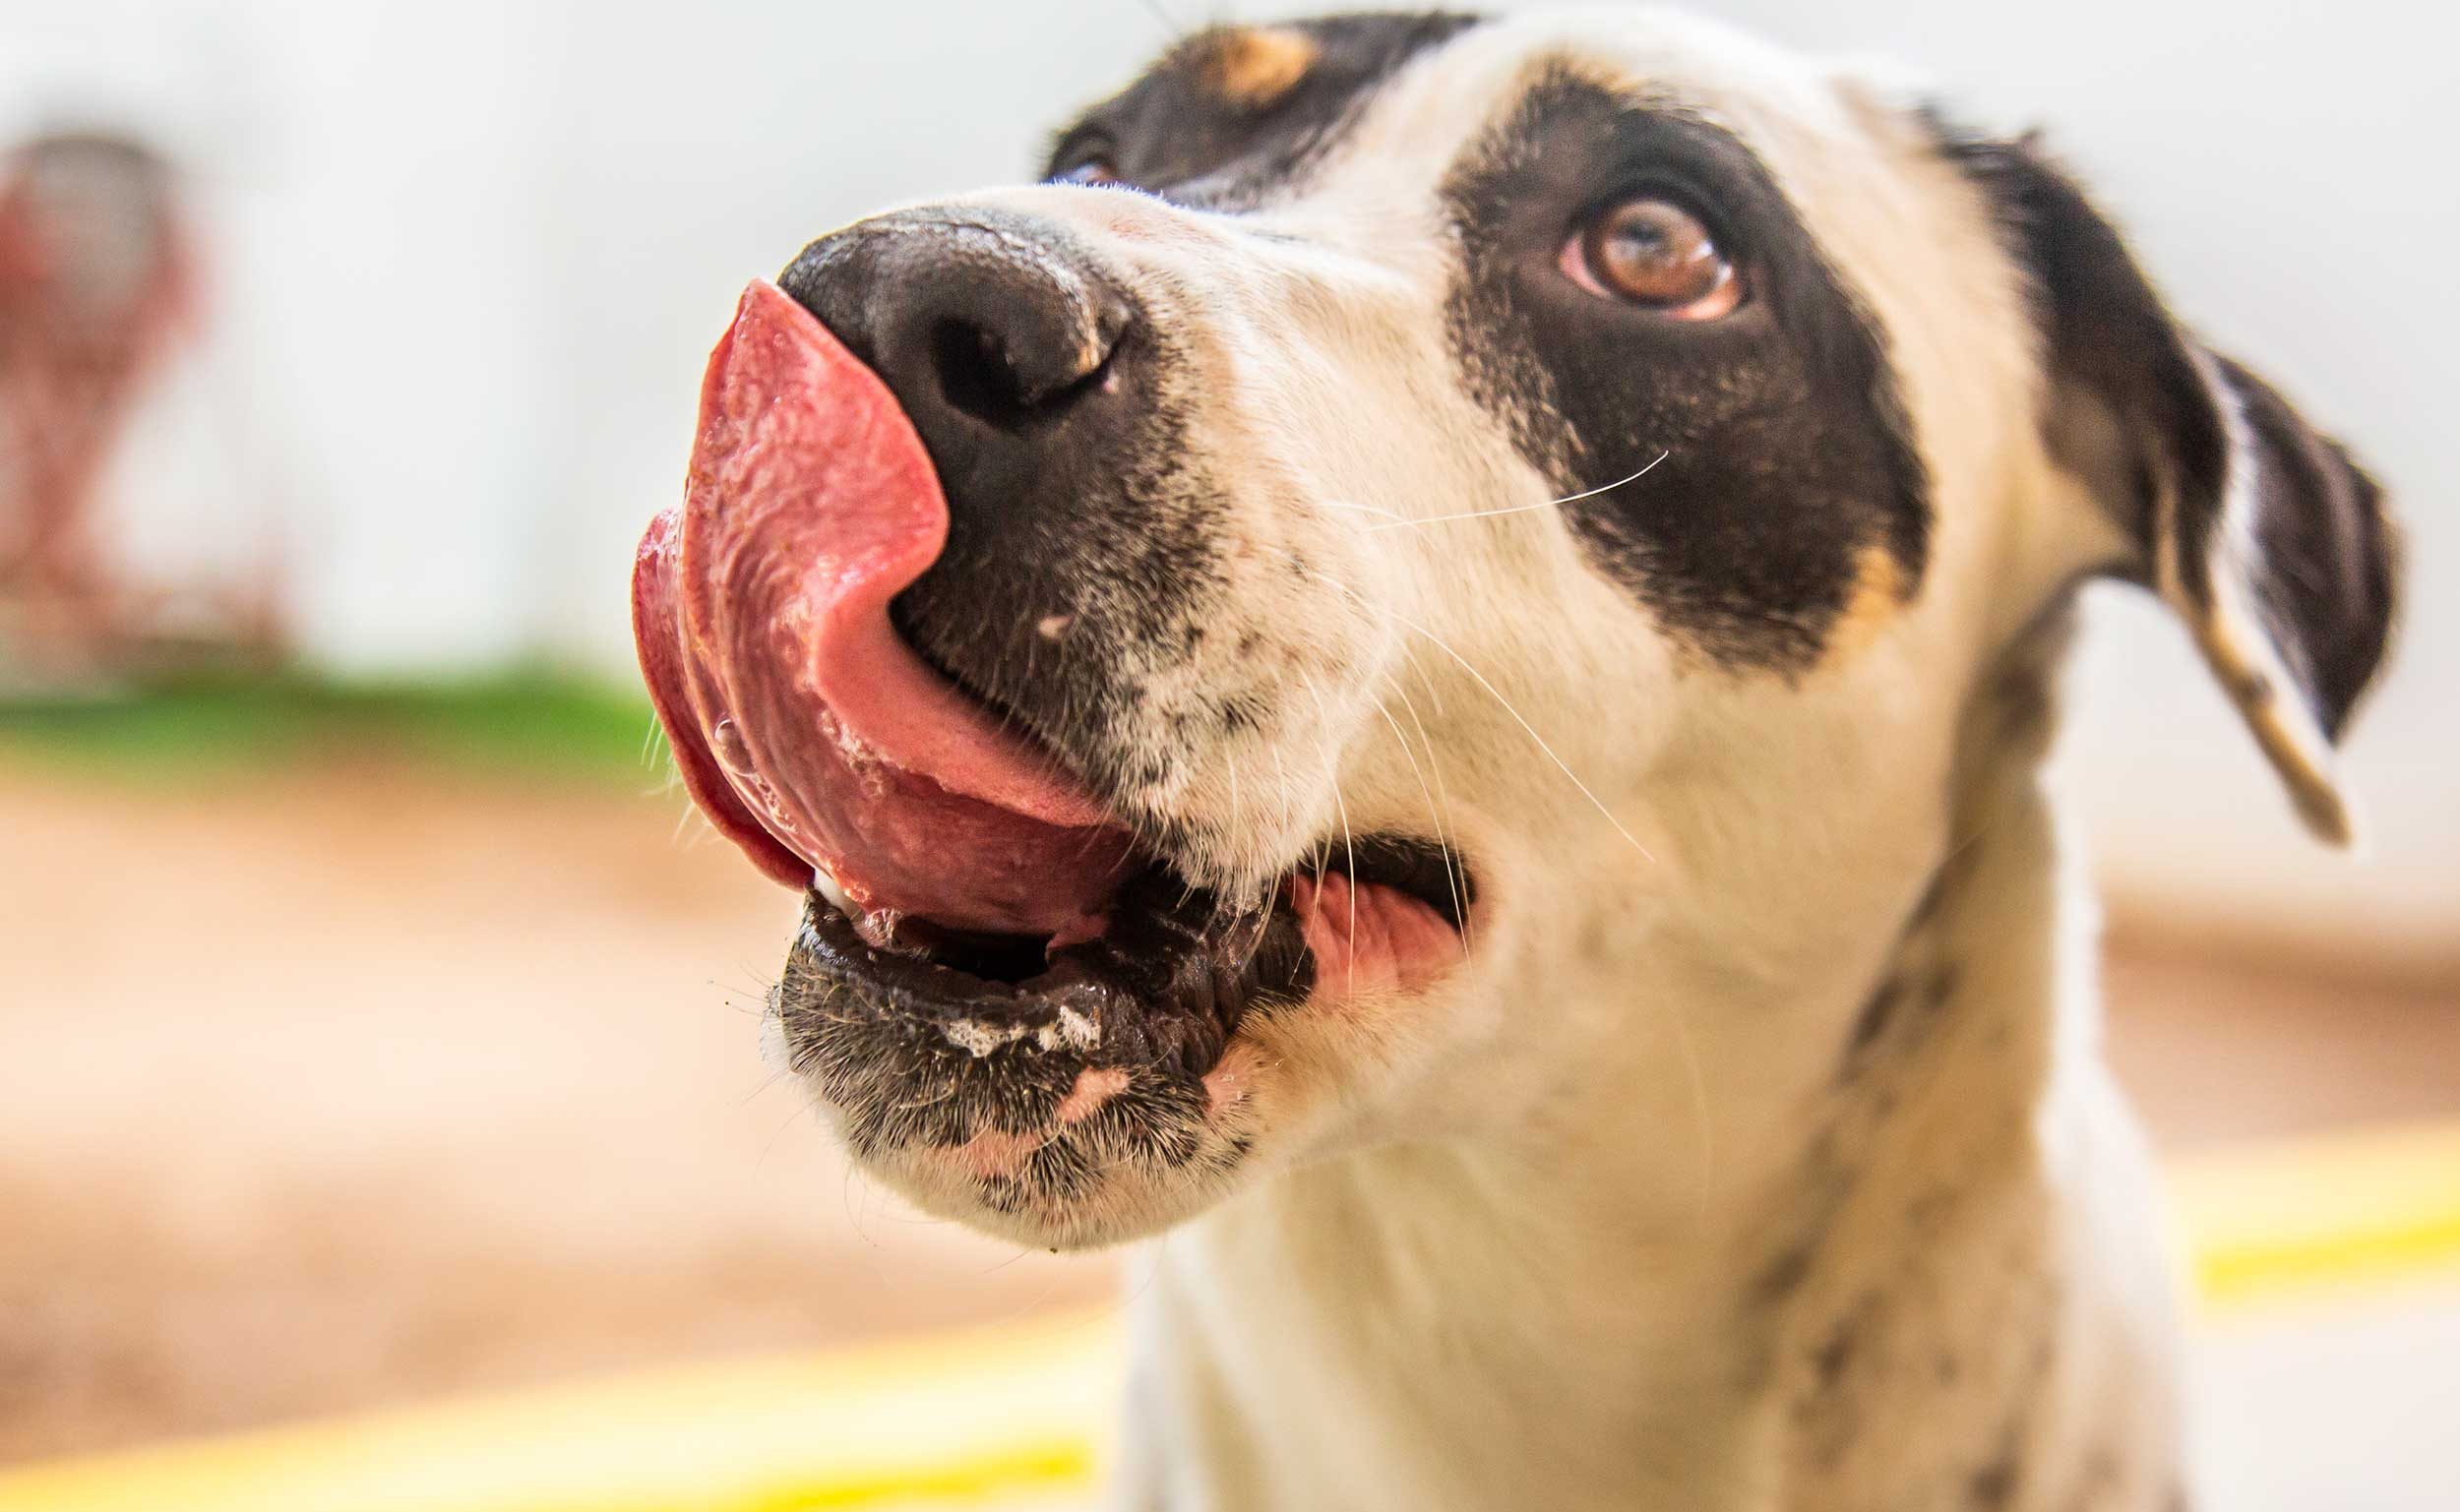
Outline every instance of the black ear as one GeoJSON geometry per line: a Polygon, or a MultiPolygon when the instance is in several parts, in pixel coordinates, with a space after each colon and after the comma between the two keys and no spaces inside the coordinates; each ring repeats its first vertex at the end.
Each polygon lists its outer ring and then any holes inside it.
{"type": "Polygon", "coordinates": [[[2393,619],[2399,544],[2378,487],[2337,443],[2313,430],[2266,382],[2205,346],[2170,315],[2114,227],[2031,138],[2007,143],[1949,138],[1949,153],[1987,191],[2032,279],[2048,377],[2044,420],[2055,459],[2083,478],[2137,550],[2126,572],[2155,589],[2187,624],[2203,655],[2286,783],[2303,818],[2321,838],[2345,844],[2353,826],[2333,774],[2333,746],[2383,660],[2393,619]]]}

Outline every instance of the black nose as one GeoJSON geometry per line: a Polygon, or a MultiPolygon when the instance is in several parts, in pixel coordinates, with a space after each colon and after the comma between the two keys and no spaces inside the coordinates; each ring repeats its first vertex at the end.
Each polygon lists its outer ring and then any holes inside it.
{"type": "Polygon", "coordinates": [[[1078,413],[1105,384],[1118,393],[1113,361],[1136,318],[1136,306],[1060,226],[1010,212],[940,209],[892,213],[868,220],[809,245],[780,275],[780,287],[816,316],[889,386],[932,454],[953,516],[968,514],[972,504],[1013,498],[1055,449],[1077,444],[1078,413]]]}

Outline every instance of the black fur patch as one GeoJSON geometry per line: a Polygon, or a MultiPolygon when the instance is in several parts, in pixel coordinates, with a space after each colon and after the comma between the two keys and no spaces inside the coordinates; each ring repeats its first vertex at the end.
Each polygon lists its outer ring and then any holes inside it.
{"type": "Polygon", "coordinates": [[[1462,236],[1463,268],[1446,312],[1453,356],[1468,390],[1507,424],[1520,450],[1564,496],[1614,483],[1664,457],[1646,476],[1564,512],[1597,562],[1673,631],[1724,665],[1793,673],[1817,659],[1874,548],[1893,557],[1897,591],[1910,597],[1926,567],[1932,514],[1926,471],[1913,444],[1879,331],[1832,271],[1766,171],[1735,137],[1673,108],[1626,97],[1567,67],[1546,71],[1451,172],[1445,193],[1462,236]],[[1745,305],[1723,320],[1691,324],[1602,299],[1573,284],[1557,267],[1559,251],[1589,215],[1635,195],[1672,199],[1705,221],[1752,288],[1745,305]]]}
{"type": "Polygon", "coordinates": [[[2222,360],[2222,369],[2238,395],[2256,457],[2255,531],[2265,572],[2255,584],[2258,606],[2298,680],[2310,694],[2314,711],[2327,737],[2337,740],[2358,700],[2378,671],[2391,637],[2399,556],[2380,488],[2339,443],[2310,429],[2271,386],[2234,361],[2222,360]]]}
{"type": "Polygon", "coordinates": [[[1315,58],[1293,88],[1263,103],[1248,104],[1227,97],[1208,80],[1208,60],[1219,33],[1201,33],[1177,47],[1153,70],[1060,133],[1047,157],[1043,176],[1057,176],[1092,160],[1108,162],[1121,182],[1187,204],[1214,210],[1246,209],[1291,193],[1303,183],[1307,168],[1337,141],[1372,91],[1407,62],[1478,23],[1476,17],[1448,12],[1412,15],[1345,15],[1285,24],[1316,43],[1315,58]]]}
{"type": "Polygon", "coordinates": [[[2011,1429],[1995,1455],[1968,1479],[1963,1505],[1973,1512],[1997,1512],[2011,1505],[2019,1487],[2022,1469],[2021,1434],[2011,1429]]]}
{"type": "MultiPolygon", "coordinates": [[[[2102,395],[2119,417],[2167,438],[2167,460],[2182,498],[2201,514],[2187,533],[2197,538],[2192,567],[2200,569],[2202,545],[2227,479],[2227,438],[2180,332],[2132,260],[2122,238],[2069,178],[2050,166],[2032,140],[2004,142],[1967,135],[1935,110],[1929,119],[1946,156],[1987,194],[2013,251],[2032,277],[2034,314],[2055,387],[2102,395]]],[[[2148,463],[2132,466],[2122,496],[2107,502],[2136,538],[2150,541],[2158,479],[2148,463]]]]}

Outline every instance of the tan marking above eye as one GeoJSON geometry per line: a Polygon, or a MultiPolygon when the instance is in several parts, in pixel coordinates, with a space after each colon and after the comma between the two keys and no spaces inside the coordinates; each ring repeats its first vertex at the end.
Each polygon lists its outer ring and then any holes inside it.
{"type": "Polygon", "coordinates": [[[1263,108],[1282,98],[1302,81],[1320,57],[1320,46],[1312,36],[1287,27],[1227,29],[1207,34],[1192,45],[1203,49],[1203,79],[1207,86],[1232,102],[1252,108],[1263,108]]]}

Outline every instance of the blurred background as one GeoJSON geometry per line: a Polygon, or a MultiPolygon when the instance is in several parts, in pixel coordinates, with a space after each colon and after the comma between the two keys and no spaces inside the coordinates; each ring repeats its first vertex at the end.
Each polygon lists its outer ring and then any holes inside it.
{"type": "MultiPolygon", "coordinates": [[[[631,669],[624,587],[638,531],[679,489],[701,364],[744,281],[867,208],[1029,174],[1045,130],[1190,26],[1292,9],[1185,0],[606,7],[563,1],[0,0],[0,1466],[494,1390],[511,1391],[1108,1305],[1121,1263],[1018,1254],[915,1216],[845,1171],[792,1091],[766,1085],[753,1027],[796,905],[703,832],[665,783],[631,669]]],[[[1928,0],[1725,0],[1699,6],[1802,47],[1882,54],[1938,79],[1973,119],[2051,127],[2188,317],[2347,439],[2391,487],[2410,527],[2406,643],[2346,753],[2370,838],[2357,859],[2310,847],[2173,623],[2122,590],[2096,590],[2061,767],[2111,900],[2114,1035],[2122,1068],[2178,1167],[2460,1120],[2460,464],[2450,444],[2460,287],[2438,265],[2460,230],[2445,155],[2460,120],[2445,75],[2460,22],[2389,0],[2305,5],[2088,1],[2027,11],[1928,0]]],[[[2204,1320],[2205,1435],[2215,1482],[2246,1507],[2452,1508],[2460,1498],[2447,1430],[2460,1392],[2460,1272],[2423,1266],[2204,1320]]]]}

